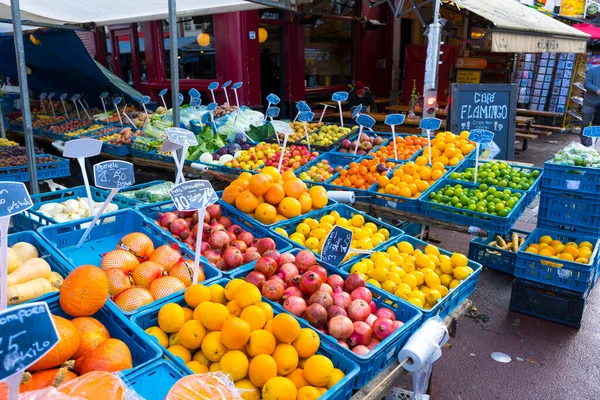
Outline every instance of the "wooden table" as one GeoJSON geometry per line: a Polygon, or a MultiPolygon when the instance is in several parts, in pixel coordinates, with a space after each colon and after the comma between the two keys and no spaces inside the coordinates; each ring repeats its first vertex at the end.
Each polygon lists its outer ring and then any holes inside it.
{"type": "MultiPolygon", "coordinates": [[[[335,106],[336,108],[339,104],[335,101],[320,101],[322,102],[318,102],[310,103],[314,106],[323,105],[335,106]]],[[[390,103],[392,99],[388,98],[377,98],[374,100],[377,105],[390,103]]],[[[340,103],[344,106],[347,105],[347,101],[344,101],[340,103]]]]}

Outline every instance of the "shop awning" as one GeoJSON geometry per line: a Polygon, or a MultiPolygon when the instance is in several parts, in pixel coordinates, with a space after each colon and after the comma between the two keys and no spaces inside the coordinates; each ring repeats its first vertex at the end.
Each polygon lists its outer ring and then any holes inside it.
{"type": "Polygon", "coordinates": [[[595,40],[599,40],[600,38],[600,28],[597,27],[591,24],[585,23],[579,23],[581,24],[577,24],[573,25],[573,27],[581,31],[590,35],[590,39],[595,40]]]}
{"type": "Polygon", "coordinates": [[[515,0],[453,0],[452,3],[468,10],[490,21],[493,26],[491,35],[493,52],[514,53],[536,53],[543,52],[566,53],[585,53],[589,35],[550,17],[515,0]]]}

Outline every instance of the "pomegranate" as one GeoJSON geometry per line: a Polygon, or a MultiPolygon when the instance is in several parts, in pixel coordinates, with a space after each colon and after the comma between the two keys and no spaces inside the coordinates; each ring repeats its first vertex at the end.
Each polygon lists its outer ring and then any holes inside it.
{"type": "Polygon", "coordinates": [[[178,218],[171,223],[169,227],[170,230],[174,235],[181,236],[184,231],[189,231],[189,224],[184,219],[178,218]]]}
{"type": "Polygon", "coordinates": [[[305,294],[310,295],[318,290],[322,282],[320,278],[316,273],[310,272],[306,272],[300,277],[299,284],[300,290],[305,294]]]}
{"type": "Polygon", "coordinates": [[[243,253],[247,250],[248,246],[247,245],[244,241],[240,240],[234,240],[231,242],[231,246],[233,246],[237,248],[243,253]]]}
{"type": "Polygon", "coordinates": [[[367,346],[370,342],[372,338],[373,334],[372,328],[364,321],[355,321],[353,324],[354,328],[354,332],[348,340],[349,347],[353,347],[359,345],[363,345],[367,346]]]}
{"type": "Polygon", "coordinates": [[[221,206],[217,204],[213,204],[206,207],[205,212],[209,214],[211,219],[219,219],[221,216],[221,206]]]}
{"type": "Polygon", "coordinates": [[[195,249],[196,241],[196,239],[192,236],[194,235],[190,235],[187,239],[184,240],[184,243],[188,245],[191,249],[195,249]]]}
{"type": "Polygon", "coordinates": [[[274,250],[276,249],[276,245],[273,239],[271,238],[263,238],[258,241],[256,248],[257,247],[258,252],[262,255],[267,251],[270,250],[274,250]]]}
{"type": "Polygon", "coordinates": [[[302,275],[296,275],[294,276],[293,276],[289,283],[289,285],[295,287],[299,288],[299,284],[301,276],[302,275]]]}
{"type": "Polygon", "coordinates": [[[237,239],[240,240],[244,241],[249,247],[251,246],[253,241],[254,241],[254,237],[253,234],[247,231],[243,231],[239,233],[237,239]]]}
{"type": "Polygon", "coordinates": [[[264,274],[268,278],[272,276],[277,270],[277,265],[275,260],[269,257],[262,257],[258,259],[254,267],[255,270],[260,272],[264,274]]]}
{"type": "Polygon", "coordinates": [[[316,257],[311,251],[307,250],[302,250],[297,253],[295,258],[295,262],[298,267],[300,271],[306,271],[312,266],[316,264],[316,257]]]}
{"type": "Polygon", "coordinates": [[[239,225],[235,224],[234,224],[227,228],[227,231],[232,233],[236,235],[236,236],[240,234],[244,230],[239,225]]]}
{"type": "Polygon", "coordinates": [[[210,239],[209,237],[208,242],[213,249],[221,249],[227,246],[230,242],[230,238],[226,231],[219,231],[211,234],[210,239]]]}
{"type": "Polygon", "coordinates": [[[198,211],[195,211],[192,216],[191,224],[195,226],[196,225],[198,224],[198,217],[199,219],[198,211]]]}
{"type": "Polygon", "coordinates": [[[381,341],[390,335],[393,331],[393,321],[388,318],[378,318],[373,324],[373,336],[377,339],[381,341]]]}
{"type": "Polygon", "coordinates": [[[372,338],[370,342],[367,346],[370,350],[373,350],[380,342],[380,341],[374,338],[372,338]]]}
{"type": "Polygon", "coordinates": [[[221,252],[213,249],[209,249],[209,250],[201,254],[210,262],[208,263],[214,264],[219,260],[221,259],[221,252]]]}
{"type": "Polygon", "coordinates": [[[379,318],[388,318],[394,321],[396,320],[396,316],[392,310],[384,307],[378,309],[375,313],[375,315],[379,318]]]}
{"type": "Polygon", "coordinates": [[[260,254],[256,251],[253,251],[247,250],[245,251],[243,260],[244,264],[247,264],[257,260],[261,258],[260,254]]]}
{"type": "Polygon", "coordinates": [[[233,242],[233,241],[237,240],[237,238],[235,234],[231,232],[227,231],[226,231],[229,237],[229,243],[233,242]]]}
{"type": "Polygon", "coordinates": [[[347,313],[343,308],[339,306],[334,305],[327,308],[328,319],[330,320],[335,317],[339,315],[346,317],[347,317],[347,313]]]}
{"type": "Polygon", "coordinates": [[[179,211],[179,217],[182,218],[191,218],[193,214],[196,211],[179,211]]]}
{"type": "Polygon", "coordinates": [[[203,223],[202,234],[202,240],[206,241],[207,240],[210,238],[212,230],[211,226],[206,223],[203,223]]]}
{"type": "MultiPolygon", "coordinates": [[[[291,263],[287,263],[282,265],[279,269],[277,273],[285,282],[289,284],[291,279],[299,274],[299,271],[295,264],[291,263]]],[[[270,251],[266,252],[269,253],[270,251]]]]}
{"type": "Polygon", "coordinates": [[[209,246],[208,242],[202,241],[200,250],[201,254],[202,254],[208,250],[211,249],[210,244],[209,246]]]}
{"type": "Polygon", "coordinates": [[[169,229],[171,223],[178,219],[177,215],[172,212],[160,213],[159,211],[158,215],[159,221],[160,226],[169,229]]]}
{"type": "Polygon", "coordinates": [[[255,285],[259,290],[263,287],[262,286],[266,280],[265,276],[261,273],[257,271],[251,271],[246,277],[246,281],[255,285]]]}
{"type": "Polygon", "coordinates": [[[186,240],[191,237],[192,237],[192,232],[188,229],[186,229],[182,231],[179,236],[180,236],[181,239],[186,240]]]}
{"type": "Polygon", "coordinates": [[[329,321],[328,326],[328,331],[330,335],[339,340],[344,340],[349,338],[352,334],[354,329],[353,322],[349,318],[344,316],[339,315],[334,317],[329,321]]]}
{"type": "Polygon", "coordinates": [[[327,284],[333,289],[339,288],[343,289],[344,284],[344,280],[343,279],[340,275],[335,274],[331,275],[327,278],[327,284]]]}
{"type": "Polygon", "coordinates": [[[199,224],[195,224],[191,231],[191,237],[196,238],[198,237],[198,234],[199,224]]]}
{"type": "MultiPolygon", "coordinates": [[[[256,238],[255,237],[252,241],[251,245],[249,245],[256,248],[258,245],[258,243],[260,239],[256,238]]],[[[258,249],[257,250],[258,252],[258,249]]]]}
{"type": "Polygon", "coordinates": [[[315,303],[322,305],[325,309],[333,305],[333,300],[330,294],[325,292],[317,291],[311,295],[309,299],[308,304],[311,305],[315,303]]]}
{"type": "Polygon", "coordinates": [[[231,270],[240,267],[243,263],[243,254],[238,248],[233,246],[228,246],[224,251],[222,255],[225,265],[227,270],[231,270]]]}
{"type": "Polygon", "coordinates": [[[293,254],[289,253],[283,253],[285,254],[281,254],[281,258],[280,262],[282,266],[283,265],[287,263],[294,263],[295,261],[295,257],[293,254]]]}
{"type": "Polygon", "coordinates": [[[377,315],[373,314],[370,314],[365,321],[368,325],[372,327],[373,324],[376,319],[378,318],[377,315]]]}
{"type": "Polygon", "coordinates": [[[324,267],[317,265],[313,265],[315,266],[311,266],[308,270],[309,272],[313,272],[320,276],[321,282],[326,282],[328,277],[327,272],[324,267]]]}
{"type": "Polygon", "coordinates": [[[209,223],[211,219],[209,214],[207,213],[204,214],[204,218],[203,222],[205,223],[209,223]]]}
{"type": "Polygon", "coordinates": [[[301,297],[295,296],[291,296],[286,298],[282,305],[284,309],[298,317],[302,317],[307,307],[305,300],[301,297]]]}
{"type": "Polygon", "coordinates": [[[266,280],[273,280],[281,282],[284,286],[284,290],[287,286],[281,277],[277,275],[272,275],[266,280]]]}
{"type": "Polygon", "coordinates": [[[220,270],[226,270],[226,268],[224,260],[221,258],[215,262],[215,266],[220,270]]]}
{"type": "Polygon", "coordinates": [[[345,279],[344,286],[344,290],[351,293],[353,291],[357,288],[360,287],[366,286],[366,282],[364,278],[358,274],[354,273],[352,273],[345,279]]]}
{"type": "Polygon", "coordinates": [[[281,262],[281,256],[278,250],[268,250],[264,252],[264,253],[259,251],[263,257],[269,257],[273,258],[276,262],[278,267],[282,265],[281,262]]]}
{"type": "Polygon", "coordinates": [[[347,309],[352,301],[352,299],[349,293],[345,292],[340,292],[336,293],[334,292],[332,296],[335,305],[340,307],[344,309],[347,309]]]}
{"type": "Polygon", "coordinates": [[[322,328],[327,322],[327,310],[322,305],[317,303],[314,303],[309,305],[306,309],[304,313],[304,318],[308,321],[311,326],[318,328],[322,328]]]}
{"type": "Polygon", "coordinates": [[[358,355],[365,355],[369,353],[370,351],[371,350],[367,347],[363,345],[359,345],[353,348],[352,349],[353,353],[357,354],[358,355]]]}
{"type": "Polygon", "coordinates": [[[322,283],[320,287],[319,286],[319,291],[327,293],[331,295],[333,292],[333,288],[332,290],[331,286],[326,283],[322,283]]]}
{"type": "Polygon", "coordinates": [[[372,300],[372,294],[370,290],[365,287],[367,286],[365,286],[354,289],[351,293],[351,296],[353,300],[360,299],[364,300],[365,302],[370,303],[372,300]]]}
{"type": "Polygon", "coordinates": [[[345,341],[341,340],[340,341],[339,339],[337,343],[342,347],[349,350],[349,346],[348,345],[345,341]]]}
{"type": "Polygon", "coordinates": [[[233,222],[230,217],[225,216],[222,216],[217,219],[217,222],[225,227],[226,229],[230,227],[233,223],[233,222]]]}
{"type": "Polygon", "coordinates": [[[292,296],[302,297],[303,295],[299,288],[291,286],[290,286],[285,289],[282,299],[284,300],[292,296]]]}
{"type": "Polygon", "coordinates": [[[373,301],[372,300],[369,304],[371,312],[371,313],[375,313],[377,310],[378,309],[376,303],[373,301]]]}
{"type": "Polygon", "coordinates": [[[398,329],[404,324],[403,322],[398,320],[394,320],[392,325],[393,327],[393,331],[397,330],[398,329]]]}
{"type": "Polygon", "coordinates": [[[261,291],[262,295],[268,299],[274,301],[279,301],[283,295],[284,290],[285,290],[283,282],[275,280],[267,280],[262,286],[261,291]]]}
{"type": "Polygon", "coordinates": [[[348,312],[349,318],[353,321],[365,321],[371,312],[368,304],[363,300],[358,299],[352,301],[348,307],[348,312]]]}

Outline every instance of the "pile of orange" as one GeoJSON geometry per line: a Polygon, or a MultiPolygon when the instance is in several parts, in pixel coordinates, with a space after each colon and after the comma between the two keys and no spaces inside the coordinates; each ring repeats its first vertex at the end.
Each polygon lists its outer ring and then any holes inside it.
{"type": "Polygon", "coordinates": [[[439,179],[445,174],[446,170],[444,166],[441,162],[434,162],[432,166],[427,165],[423,162],[422,157],[418,157],[416,162],[409,162],[399,167],[393,172],[392,177],[382,176],[378,179],[378,192],[381,193],[410,198],[417,198],[425,191],[429,188],[431,184],[439,179]]]}
{"type": "Polygon", "coordinates": [[[240,279],[233,279],[225,287],[215,284],[208,287],[201,284],[192,285],[184,292],[185,306],[170,302],[163,305],[158,314],[158,325],[146,329],[146,333],[169,351],[174,357],[178,357],[196,374],[221,371],[234,381],[236,387],[244,390],[244,399],[314,399],[319,397],[344,377],[344,372],[336,368],[327,357],[316,354],[320,346],[320,338],[313,328],[301,328],[297,320],[290,314],[282,313],[275,315],[271,306],[262,301],[261,291],[252,284],[240,279]]]}
{"type": "Polygon", "coordinates": [[[260,222],[268,225],[304,214],[314,209],[320,209],[326,206],[328,202],[327,190],[320,186],[314,186],[309,189],[305,183],[294,175],[290,170],[281,174],[276,167],[268,166],[262,169],[260,173],[254,175],[244,172],[223,191],[223,200],[229,204],[234,205],[239,210],[251,216],[260,222]]]}
{"type": "MultiPolygon", "coordinates": [[[[475,144],[468,140],[469,132],[467,131],[462,131],[459,136],[449,132],[441,132],[437,134],[435,138],[431,140],[432,148],[431,154],[432,156],[432,163],[439,162],[446,166],[456,166],[461,160],[475,149],[475,144]]],[[[429,162],[429,146],[425,146],[422,155],[426,161],[424,162],[429,162]]]]}
{"type": "Polygon", "coordinates": [[[373,159],[364,159],[358,163],[354,162],[350,163],[347,169],[341,169],[339,177],[335,179],[330,183],[333,185],[347,187],[358,189],[367,190],[382,176],[387,174],[387,169],[394,168],[396,164],[387,161],[378,157],[374,157],[373,159]],[[378,165],[380,171],[383,167],[387,168],[381,172],[378,172],[378,165]]]}
{"type": "Polygon", "coordinates": [[[533,243],[529,245],[525,251],[531,253],[572,262],[576,262],[584,264],[589,264],[591,258],[594,250],[593,244],[587,241],[583,241],[578,244],[574,242],[570,242],[564,243],[560,240],[552,238],[550,235],[544,235],[539,238],[538,243],[533,243]]]}
{"type": "MultiPolygon", "coordinates": [[[[415,154],[420,151],[423,147],[427,146],[427,138],[425,137],[412,135],[407,137],[397,136],[395,141],[398,155],[398,160],[408,160],[415,154]]],[[[393,140],[388,145],[382,146],[376,150],[369,153],[369,155],[384,158],[394,159],[395,157],[393,140]]]]}

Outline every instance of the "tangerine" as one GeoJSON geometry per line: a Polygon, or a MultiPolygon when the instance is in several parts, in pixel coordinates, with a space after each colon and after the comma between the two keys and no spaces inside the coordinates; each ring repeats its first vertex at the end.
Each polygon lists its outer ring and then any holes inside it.
{"type": "Polygon", "coordinates": [[[248,188],[253,194],[257,196],[261,196],[266,193],[269,189],[271,185],[270,179],[272,179],[270,175],[263,174],[257,174],[252,176],[249,180],[249,184],[248,188]]]}
{"type": "Polygon", "coordinates": [[[255,210],[258,205],[258,201],[255,195],[249,190],[245,190],[238,195],[235,201],[236,208],[241,211],[245,213],[251,213],[255,210]]]}
{"type": "Polygon", "coordinates": [[[265,166],[261,171],[262,174],[266,174],[270,176],[272,178],[272,182],[276,182],[281,181],[282,177],[279,171],[276,167],[272,166],[265,166]]]}
{"type": "Polygon", "coordinates": [[[286,218],[293,218],[301,214],[302,209],[302,205],[296,198],[292,197],[285,197],[280,203],[278,207],[279,212],[286,218]]]}
{"type": "Polygon", "coordinates": [[[222,327],[220,334],[221,334],[220,338],[221,342],[228,348],[234,350],[241,349],[245,347],[250,337],[251,329],[250,325],[243,319],[235,317],[230,317],[222,327]]]}
{"type": "Polygon", "coordinates": [[[285,192],[283,188],[280,184],[276,183],[270,186],[268,190],[264,193],[264,197],[265,201],[273,205],[278,205],[285,196],[285,192]]]}
{"type": "Polygon", "coordinates": [[[320,209],[326,206],[328,202],[328,198],[327,191],[324,187],[320,186],[314,186],[309,189],[309,194],[312,200],[312,207],[315,209],[320,209]]]}
{"type": "Polygon", "coordinates": [[[238,196],[244,189],[239,186],[235,185],[231,185],[224,189],[222,196],[223,201],[224,201],[231,205],[235,204],[236,200],[238,196]]]}
{"type": "Polygon", "coordinates": [[[271,328],[273,333],[278,340],[284,343],[291,343],[297,339],[300,333],[300,326],[297,320],[289,314],[281,313],[274,317],[271,323],[271,328]]]}
{"type": "Polygon", "coordinates": [[[277,210],[274,206],[270,204],[265,202],[257,206],[255,210],[255,214],[254,218],[265,225],[269,225],[275,223],[275,218],[277,214],[277,210]]]}
{"type": "Polygon", "coordinates": [[[249,188],[249,181],[248,179],[244,179],[238,178],[231,182],[230,186],[237,186],[241,188],[243,189],[241,190],[248,190],[249,188]]]}
{"type": "Polygon", "coordinates": [[[301,213],[304,214],[309,212],[312,208],[312,199],[308,193],[302,193],[298,200],[300,202],[301,206],[301,213]]]}
{"type": "Polygon", "coordinates": [[[275,359],[271,356],[267,354],[260,354],[253,358],[250,364],[248,374],[249,378],[252,383],[258,387],[264,386],[267,381],[272,378],[277,376],[277,365],[275,359]]]}
{"type": "Polygon", "coordinates": [[[298,199],[306,190],[306,186],[299,178],[294,178],[284,182],[283,188],[285,192],[286,196],[291,197],[298,199]]]}

